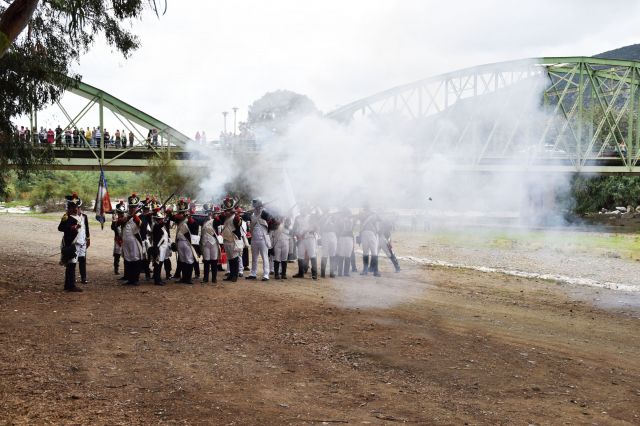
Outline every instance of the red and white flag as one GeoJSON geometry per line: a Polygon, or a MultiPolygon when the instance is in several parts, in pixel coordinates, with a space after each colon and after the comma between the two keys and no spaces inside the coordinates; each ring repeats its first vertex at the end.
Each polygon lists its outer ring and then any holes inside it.
{"type": "Polygon", "coordinates": [[[106,220],[105,215],[107,213],[112,213],[112,208],[108,190],[106,178],[102,169],[101,168],[101,173],[94,207],[94,211],[96,214],[96,220],[101,223],[101,228],[104,229],[104,224],[106,220]]]}

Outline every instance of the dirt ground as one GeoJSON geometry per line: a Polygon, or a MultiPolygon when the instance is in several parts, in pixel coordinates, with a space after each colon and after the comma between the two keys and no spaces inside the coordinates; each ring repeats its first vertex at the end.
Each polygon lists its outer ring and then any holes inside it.
{"type": "Polygon", "coordinates": [[[640,424],[640,313],[628,310],[605,310],[570,298],[559,284],[468,271],[407,266],[395,275],[384,260],[382,278],[356,277],[313,282],[309,279],[267,283],[244,281],[222,287],[172,284],[160,288],[147,283],[132,288],[119,285],[111,269],[111,232],[93,227],[89,263],[90,282],[83,293],[63,293],[63,272],[54,253],[60,237],[55,218],[31,218],[2,215],[0,219],[0,392],[0,424],[340,424],[596,424],[607,425],[640,424]]]}

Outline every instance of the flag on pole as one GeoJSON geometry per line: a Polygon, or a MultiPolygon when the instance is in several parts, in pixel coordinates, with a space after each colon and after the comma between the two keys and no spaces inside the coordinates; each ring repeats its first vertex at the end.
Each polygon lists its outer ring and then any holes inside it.
{"type": "Polygon", "coordinates": [[[111,203],[108,191],[107,183],[106,178],[104,172],[101,167],[101,171],[98,189],[97,193],[94,207],[94,211],[96,214],[96,220],[100,222],[101,226],[101,229],[104,229],[104,224],[106,219],[104,214],[112,211],[111,203]]]}

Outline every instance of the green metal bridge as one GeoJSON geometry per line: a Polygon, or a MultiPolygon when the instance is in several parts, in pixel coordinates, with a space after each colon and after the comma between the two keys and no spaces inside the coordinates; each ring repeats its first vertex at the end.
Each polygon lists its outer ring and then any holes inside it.
{"type": "MultiPolygon", "coordinates": [[[[444,151],[455,160],[455,168],[464,171],[517,171],[622,174],[640,174],[640,62],[579,57],[529,59],[477,66],[432,77],[386,90],[343,106],[327,114],[331,118],[345,123],[363,116],[383,123],[390,123],[415,147],[421,161],[444,151]]],[[[110,109],[128,130],[134,123],[146,129],[157,128],[160,142],[156,145],[147,143],[146,136],[140,134],[133,146],[126,148],[111,148],[100,142],[93,148],[85,141],[82,148],[56,149],[60,169],[89,169],[138,170],[145,168],[149,157],[164,152],[181,162],[197,166],[198,159],[188,157],[185,147],[190,139],[179,131],[105,92],[81,82],[70,91],[87,99],[89,104],[73,117],[60,106],[69,120],[68,128],[73,128],[94,104],[98,104],[100,125],[103,129],[103,108],[110,109]]]]}

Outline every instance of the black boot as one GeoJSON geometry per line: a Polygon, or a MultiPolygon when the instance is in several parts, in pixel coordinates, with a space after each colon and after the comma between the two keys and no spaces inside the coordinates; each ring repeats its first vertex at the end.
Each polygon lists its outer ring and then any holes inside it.
{"type": "Polygon", "coordinates": [[[194,265],[184,262],[182,266],[182,278],[180,282],[186,284],[193,284],[192,277],[194,265]]]}
{"type": "Polygon", "coordinates": [[[113,255],[114,259],[113,263],[114,269],[114,273],[115,275],[119,275],[119,271],[120,255],[115,254],[113,255]]]}
{"type": "Polygon", "coordinates": [[[145,276],[145,280],[148,281],[151,279],[151,275],[150,262],[147,260],[142,260],[141,263],[141,271],[144,271],[145,276]]]}
{"type": "Polygon", "coordinates": [[[279,271],[280,267],[280,262],[274,262],[273,268],[274,272],[274,279],[278,280],[280,279],[280,275],[279,271]]]}
{"type": "Polygon", "coordinates": [[[162,281],[161,278],[162,267],[163,265],[159,263],[154,263],[153,274],[154,284],[161,286],[166,284],[162,281]]]}
{"type": "Polygon", "coordinates": [[[130,262],[130,270],[131,268],[130,280],[127,284],[134,285],[139,285],[140,275],[143,270],[145,262],[147,261],[142,260],[138,261],[130,262]]]}
{"type": "Polygon", "coordinates": [[[164,262],[164,267],[166,280],[168,280],[172,278],[171,272],[172,270],[172,264],[170,259],[165,259],[164,262]]]}
{"type": "Polygon", "coordinates": [[[81,256],[83,257],[78,257],[78,263],[81,280],[82,285],[83,284],[87,284],[88,283],[87,279],[86,260],[86,256],[81,256]]]}
{"type": "Polygon", "coordinates": [[[131,272],[130,271],[130,262],[129,262],[125,259],[123,263],[124,263],[124,270],[123,277],[120,278],[121,281],[124,281],[123,284],[126,284],[129,280],[131,272]]]}
{"type": "Polygon", "coordinates": [[[337,257],[335,256],[331,256],[329,259],[329,268],[330,272],[329,276],[330,278],[334,278],[336,277],[336,273],[335,273],[337,266],[337,257]]]}
{"type": "Polygon", "coordinates": [[[325,278],[325,275],[327,263],[327,257],[321,257],[321,278],[325,278]]]}
{"type": "Polygon", "coordinates": [[[287,261],[280,262],[281,264],[281,270],[282,268],[281,275],[281,279],[286,280],[287,278],[286,272],[287,270],[287,261]]]}
{"type": "Polygon", "coordinates": [[[368,274],[369,268],[369,256],[367,255],[363,255],[363,271],[359,274],[365,276],[368,274]]]}
{"type": "Polygon", "coordinates": [[[305,264],[304,259],[298,259],[298,266],[299,270],[297,274],[293,275],[293,278],[304,278],[304,269],[305,267],[304,262],[305,264]]]}
{"type": "Polygon", "coordinates": [[[305,274],[308,273],[309,267],[309,258],[307,258],[305,257],[303,264],[305,274]]]}
{"type": "Polygon", "coordinates": [[[350,276],[349,269],[350,271],[351,261],[351,260],[349,256],[343,258],[344,260],[344,269],[343,276],[348,277],[350,276]]]}
{"type": "Polygon", "coordinates": [[[313,281],[318,279],[317,271],[318,273],[317,264],[317,257],[314,257],[310,259],[311,267],[311,273],[313,281]]]}
{"type": "Polygon", "coordinates": [[[230,268],[230,281],[233,282],[237,282],[239,275],[239,271],[240,259],[241,258],[237,257],[233,259],[232,258],[229,262],[230,268]]]}
{"type": "Polygon", "coordinates": [[[378,256],[372,256],[371,259],[371,270],[373,271],[373,275],[376,277],[380,277],[381,276],[378,269],[378,256]]]}
{"type": "Polygon", "coordinates": [[[210,271],[211,267],[210,261],[206,260],[203,260],[204,269],[204,273],[202,282],[201,283],[203,284],[208,282],[209,280],[210,271]]]}
{"type": "Polygon", "coordinates": [[[218,261],[217,259],[209,260],[211,272],[211,282],[215,284],[216,282],[217,284],[218,261]]]}
{"type": "Polygon", "coordinates": [[[75,286],[76,278],[76,264],[71,262],[66,264],[65,273],[65,283],[64,290],[71,292],[80,292],[83,290],[75,286]]]}
{"type": "Polygon", "coordinates": [[[343,269],[344,261],[344,257],[340,256],[336,256],[336,262],[337,276],[339,277],[343,276],[343,269]]]}
{"type": "Polygon", "coordinates": [[[193,264],[193,269],[195,277],[196,278],[200,278],[200,271],[199,264],[199,260],[196,258],[193,264]]]}

